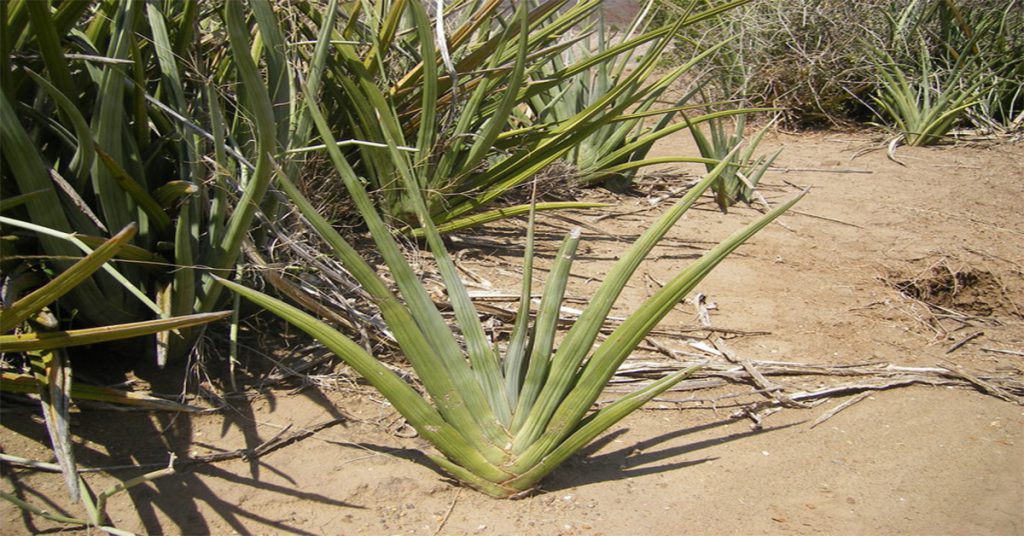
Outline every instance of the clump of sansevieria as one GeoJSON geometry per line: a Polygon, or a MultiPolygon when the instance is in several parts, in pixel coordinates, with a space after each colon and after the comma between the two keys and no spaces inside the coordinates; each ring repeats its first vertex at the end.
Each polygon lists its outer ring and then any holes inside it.
{"type": "MultiPolygon", "coordinates": [[[[738,202],[752,203],[756,186],[780,153],[781,148],[770,155],[755,156],[756,150],[764,136],[774,123],[770,122],[749,140],[745,140],[746,111],[764,111],[768,109],[750,109],[748,110],[733,110],[723,113],[711,113],[707,114],[710,137],[704,135],[699,126],[686,119],[694,139],[702,156],[712,162],[726,159],[731,154],[735,155],[728,166],[711,186],[717,204],[723,212],[727,212],[728,208],[738,202]],[[728,126],[729,116],[733,117],[733,128],[730,134],[728,126]],[[741,151],[736,150],[746,141],[745,148],[741,151]]],[[[706,166],[709,172],[714,169],[715,165],[707,162],[706,166]]]]}
{"type": "MultiPolygon", "coordinates": [[[[311,114],[341,178],[366,221],[375,242],[396,283],[401,301],[366,261],[311,207],[285,175],[278,176],[281,186],[346,267],[376,301],[382,315],[427,393],[422,395],[355,342],[309,314],[270,296],[225,280],[223,285],[278,315],[320,341],[370,382],[441,455],[430,458],[458,479],[494,497],[513,497],[532,490],[545,475],[620,419],[687,376],[692,368],[673,373],[596,411],[590,409],[616,370],[652,328],[731,251],[790,207],[796,199],[772,211],[723,242],[683,270],[645,302],[599,345],[596,338],[620,292],[646,255],[728,164],[718,166],[642,235],[609,272],[588,306],[555,349],[558,312],[581,233],[569,232],[552,266],[536,318],[531,325],[528,307],[532,275],[532,236],[528,237],[522,297],[510,341],[502,354],[486,337],[479,318],[420,196],[412,198],[428,243],[446,285],[464,346],[460,344],[405,258],[360,181],[335,144],[335,140],[316,104],[307,98],[311,114]]],[[[412,183],[414,172],[400,169],[400,179],[412,183]]],[[[390,142],[390,152],[400,151],[390,142]]]]}
{"type": "MultiPolygon", "coordinates": [[[[603,110],[599,120],[588,122],[588,131],[561,157],[578,169],[578,180],[587,184],[606,183],[622,187],[631,183],[639,169],[653,165],[673,163],[705,163],[707,159],[684,154],[653,157],[650,152],[656,142],[686,128],[685,124],[672,122],[680,112],[694,108],[690,102],[697,92],[696,88],[669,100],[670,89],[693,72],[695,67],[729,43],[730,39],[722,39],[706,47],[679,47],[691,56],[664,72],[659,72],[665,50],[681,31],[749,2],[737,0],[699,7],[699,2],[688,0],[686,9],[670,24],[652,24],[661,6],[653,0],[640,3],[638,12],[622,33],[606,27],[603,10],[597,8],[591,16],[597,21],[581,29],[578,35],[567,31],[565,50],[540,64],[538,90],[527,100],[536,122],[557,125],[569,124],[592,108],[603,110]]],[[[695,124],[707,120],[709,115],[689,118],[695,124]]]]}
{"type": "MultiPolygon", "coordinates": [[[[76,327],[128,323],[146,316],[172,317],[213,311],[222,305],[221,291],[199,267],[232,271],[241,255],[243,241],[256,224],[260,207],[272,215],[271,201],[263,202],[273,173],[269,155],[282,151],[275,163],[291,171],[302,167],[310,128],[302,113],[302,101],[293,97],[293,65],[301,65],[309,86],[322,87],[339,1],[316,2],[316,17],[301,17],[299,1],[283,5],[267,0],[212,2],[185,1],[149,2],[114,0],[99,2],[3,1],[0,12],[0,149],[4,163],[0,171],[5,196],[26,195],[25,201],[5,214],[94,245],[131,222],[139,222],[138,230],[126,248],[139,263],[119,264],[120,279],[103,275],[84,279],[65,295],[56,311],[64,329],[73,315],[76,327]],[[304,45],[284,40],[301,31],[304,45]]],[[[2,246],[16,255],[42,258],[57,271],[64,271],[79,250],[68,241],[44,233],[36,240],[19,235],[2,246]]],[[[182,328],[158,333],[157,363],[186,355],[200,332],[182,328]]]]}
{"type": "MultiPolygon", "coordinates": [[[[901,142],[910,146],[924,146],[938,143],[954,128],[966,112],[976,107],[985,95],[998,94],[1004,73],[1012,73],[1021,60],[1015,56],[1001,35],[1006,30],[1010,11],[982,10],[968,18],[954,2],[938,2],[924,9],[915,2],[905,7],[886,14],[889,26],[882,44],[864,41],[867,57],[877,76],[874,102],[877,106],[876,115],[893,127],[897,134],[890,145],[890,158],[895,145],[901,142]],[[928,30],[928,25],[936,25],[943,30],[936,37],[928,30]]],[[[1021,82],[1018,77],[1010,101],[1011,109],[1021,82]]]]}
{"type": "MultiPolygon", "coordinates": [[[[134,222],[93,250],[77,236],[0,215],[0,224],[32,231],[44,237],[65,241],[87,254],[48,281],[40,281],[27,263],[6,258],[0,302],[0,347],[8,355],[0,366],[0,393],[13,392],[38,394],[44,420],[58,465],[63,473],[73,502],[88,496],[81,493],[81,478],[76,467],[70,429],[70,409],[72,400],[89,400],[137,406],[152,410],[189,411],[189,407],[155,397],[108,388],[81,384],[73,380],[67,348],[130,338],[200,325],[227,317],[229,312],[205,313],[80,329],[62,330],[52,309],[57,301],[80,286],[99,270],[105,270],[128,289],[138,292],[122,275],[107,263],[117,255],[129,257],[138,253],[129,245],[138,228],[134,222]]],[[[12,495],[0,493],[0,497],[32,512],[42,513],[12,495]]],[[[85,524],[102,525],[105,517],[100,506],[85,524]]],[[[0,202],[0,211],[24,201],[23,198],[0,202]]],[[[124,487],[108,492],[108,496],[114,494],[124,487]]]]}
{"type": "Polygon", "coordinates": [[[873,98],[879,109],[877,115],[885,119],[891,119],[898,136],[895,141],[911,146],[923,146],[937,143],[953,128],[963,112],[976,104],[979,90],[985,82],[984,74],[976,70],[977,75],[970,78],[965,70],[970,67],[970,58],[965,54],[948,73],[936,71],[926,47],[922,44],[919,48],[917,72],[899,65],[885,50],[879,48],[873,49],[875,66],[880,81],[878,94],[873,98]]]}
{"type": "Polygon", "coordinates": [[[696,91],[701,93],[708,113],[703,117],[708,126],[707,136],[697,122],[683,114],[684,119],[702,156],[706,159],[705,166],[709,172],[728,155],[735,154],[730,166],[726,168],[712,186],[716,203],[723,212],[738,202],[751,203],[758,183],[780,153],[781,149],[770,155],[754,156],[759,144],[773,124],[773,120],[749,139],[745,137],[747,114],[774,110],[770,108],[750,108],[751,67],[745,61],[748,44],[744,41],[747,29],[728,17],[721,17],[718,28],[722,34],[735,35],[710,60],[712,70],[696,91]],[[715,111],[716,103],[712,100],[735,101],[746,108],[715,111]],[[739,152],[736,148],[745,143],[746,147],[739,152]]]}

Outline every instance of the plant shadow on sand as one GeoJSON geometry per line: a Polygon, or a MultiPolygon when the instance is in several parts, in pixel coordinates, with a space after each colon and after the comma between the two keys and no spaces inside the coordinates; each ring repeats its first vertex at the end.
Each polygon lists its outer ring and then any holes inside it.
{"type": "MultiPolygon", "coordinates": [[[[112,503],[129,501],[145,533],[209,534],[216,531],[209,524],[209,511],[215,512],[225,525],[240,533],[249,533],[248,525],[257,523],[275,532],[297,534],[316,534],[291,525],[287,521],[260,515],[258,505],[247,507],[224,500],[210,485],[214,478],[256,492],[272,494],[281,498],[319,503],[326,507],[363,508],[320,493],[302,491],[302,484],[257,455],[235,455],[248,465],[248,470],[228,469],[192,458],[197,449],[223,453],[229,451],[198,440],[193,416],[188,414],[120,412],[112,419],[111,412],[87,408],[73,417],[72,424],[77,460],[80,467],[105,468],[103,482],[97,482],[91,471],[83,474],[94,493],[171,463],[179,468],[176,473],[151,480],[147,484],[132,487],[111,499],[112,503]],[[261,470],[265,470],[287,481],[290,486],[261,481],[261,470]]],[[[221,440],[232,428],[242,437],[244,453],[252,453],[272,439],[261,435],[249,397],[230,397],[221,412],[221,440]]],[[[47,479],[41,487],[38,480],[19,478],[23,473],[4,467],[4,475],[13,483],[19,498],[71,516],[78,514],[75,507],[64,507],[66,491],[47,479]]],[[[12,411],[4,414],[3,427],[45,449],[50,448],[46,429],[36,420],[34,411],[12,411]]],[[[347,420],[318,388],[303,389],[303,396],[340,422],[347,420]]],[[[67,528],[40,529],[46,525],[25,512],[22,516],[25,530],[33,534],[58,532],[67,528]]],[[[264,393],[263,400],[274,405],[274,393],[264,393]]]]}
{"type": "Polygon", "coordinates": [[[649,450],[660,445],[688,435],[703,432],[736,423],[735,419],[729,418],[687,428],[683,428],[635,443],[627,443],[624,447],[610,452],[597,454],[602,449],[616,441],[619,437],[629,432],[629,428],[621,428],[594,442],[554,473],[542,486],[542,491],[553,492],[592,484],[622,480],[686,468],[721,459],[716,455],[691,460],[671,461],[697,451],[752,437],[786,429],[801,424],[800,422],[760,429],[732,433],[653,451],[649,450]]]}
{"type": "MultiPolygon", "coordinates": [[[[680,429],[625,446],[614,451],[598,453],[630,431],[628,427],[615,430],[587,446],[550,475],[531,495],[556,492],[598,483],[609,482],[682,469],[721,459],[717,455],[692,460],[672,461],[678,458],[697,451],[752,437],[786,429],[806,423],[802,421],[772,427],[731,433],[654,451],[649,450],[665,443],[693,434],[705,432],[737,423],[735,419],[729,418],[709,423],[680,429]],[[668,462],[657,465],[651,465],[659,462],[668,462]]],[[[460,486],[459,482],[443,471],[421,451],[413,448],[398,448],[366,442],[353,443],[328,440],[326,442],[385,455],[430,468],[446,481],[454,486],[460,486]]]]}

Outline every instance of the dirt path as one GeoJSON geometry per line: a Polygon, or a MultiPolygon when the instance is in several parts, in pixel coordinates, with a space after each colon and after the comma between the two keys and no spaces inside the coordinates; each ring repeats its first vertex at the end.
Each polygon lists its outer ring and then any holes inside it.
{"type": "MultiPolygon", "coordinates": [[[[381,402],[353,396],[348,385],[264,392],[237,413],[192,418],[91,412],[76,415],[72,428],[81,435],[80,460],[89,466],[166,461],[168,450],[195,455],[259,445],[290,425],[295,430],[342,416],[348,421],[255,460],[217,463],[158,480],[112,500],[109,511],[118,527],[146,533],[227,534],[234,533],[480,535],[877,534],[1024,534],[1024,408],[966,388],[912,387],[877,392],[813,429],[810,423],[846,399],[838,397],[812,409],[786,409],[766,417],[759,432],[748,418],[732,418],[730,403],[692,404],[683,412],[667,400],[634,415],[549,477],[540,493],[519,501],[497,501],[452,485],[422,460],[417,439],[397,437],[394,414],[381,402]]],[[[974,372],[1021,378],[1024,358],[982,349],[1024,349],[1024,146],[900,149],[903,168],[878,151],[849,160],[869,140],[858,134],[775,136],[767,145],[786,147],[777,164],[791,171],[770,173],[763,190],[771,203],[791,196],[795,185],[814,187],[796,210],[754,238],[698,288],[718,307],[710,312],[713,326],[769,333],[731,338],[728,345],[743,358],[826,364],[885,362],[905,366],[955,365],[974,372]],[[953,312],[927,307],[901,294],[894,285],[953,312]],[[948,348],[976,332],[983,333],[949,354],[948,348]]],[[[746,207],[721,216],[707,201],[686,216],[624,296],[625,312],[701,250],[757,215],[746,207]]],[[[474,236],[500,244],[467,251],[464,264],[496,288],[516,292],[516,251],[499,245],[512,239],[486,233],[474,236]]],[[[587,230],[570,296],[587,297],[624,243],[587,230]]],[[[25,413],[5,414],[0,439],[4,452],[48,460],[42,428],[25,413]]],[[[592,224],[608,233],[623,237],[644,228],[668,203],[651,208],[647,197],[615,197],[617,217],[592,224]]],[[[43,496],[64,505],[60,477],[5,469],[37,504],[43,496]]],[[[0,506],[0,533],[25,533],[50,525],[29,525],[7,504],[0,506]]],[[[683,304],[661,325],[669,332],[697,325],[692,304],[683,304]]],[[[100,489],[114,480],[94,473],[86,478],[100,489]]],[[[811,377],[793,380],[805,389],[827,381],[811,377]]],[[[751,390],[737,384],[702,396],[751,390]]],[[[683,135],[663,147],[691,142],[683,135]]]]}

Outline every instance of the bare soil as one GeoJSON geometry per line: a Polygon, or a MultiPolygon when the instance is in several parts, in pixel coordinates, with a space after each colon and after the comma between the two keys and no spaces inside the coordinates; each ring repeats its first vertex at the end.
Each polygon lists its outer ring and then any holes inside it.
{"type": "MultiPolygon", "coordinates": [[[[231,399],[232,411],[195,416],[82,410],[73,417],[80,463],[88,467],[167,462],[170,452],[184,458],[259,446],[288,428],[286,434],[337,418],[344,421],[259,457],[198,465],[113,497],[107,511],[118,528],[148,534],[258,534],[449,535],[912,534],[1024,534],[1024,408],[969,387],[910,386],[877,391],[812,429],[813,422],[849,398],[839,395],[809,409],[787,408],[771,414],[771,399],[742,382],[705,390],[675,392],[633,415],[548,477],[538,492],[519,501],[498,501],[453,484],[418,452],[427,446],[410,434],[390,407],[339,373],[231,399]],[[755,427],[750,412],[764,420],[755,427]]],[[[899,149],[900,166],[878,151],[850,159],[859,149],[877,142],[860,133],[775,135],[764,148],[785,147],[762,190],[771,205],[809,185],[813,188],[795,210],[763,231],[711,274],[697,289],[708,298],[712,327],[743,333],[688,331],[700,327],[693,302],[682,303],[662,324],[655,341],[685,359],[701,351],[688,343],[724,336],[733,352],[743,358],[821,364],[887,363],[917,367],[955,366],[976,376],[1022,379],[1024,356],[1024,145],[991,144],[899,149]]],[[[672,179],[647,180],[634,196],[592,191],[590,197],[615,204],[610,210],[570,215],[588,226],[568,296],[586,300],[619,252],[675,200],[698,168],[681,168],[672,179]]],[[[616,313],[625,314],[707,247],[759,215],[754,208],[738,207],[722,215],[708,197],[679,223],[626,291],[616,313]]],[[[460,261],[481,288],[518,293],[522,238],[518,224],[503,223],[462,236],[460,261]]],[[[43,426],[32,412],[5,404],[0,441],[4,453],[51,461],[43,426]]],[[[68,506],[61,476],[5,466],[3,491],[14,489],[28,502],[82,516],[80,506],[68,506]]],[[[34,533],[57,526],[0,503],[0,533],[34,533]]],[[[836,383],[835,377],[774,377],[790,393],[836,383]]],[[[137,468],[84,475],[95,491],[141,473],[137,468]]],[[[545,217],[542,252],[550,255],[568,222],[545,217]]],[[[678,136],[657,149],[665,154],[690,149],[688,136],[678,136]]],[[[650,348],[635,355],[635,363],[672,361],[650,348]]]]}

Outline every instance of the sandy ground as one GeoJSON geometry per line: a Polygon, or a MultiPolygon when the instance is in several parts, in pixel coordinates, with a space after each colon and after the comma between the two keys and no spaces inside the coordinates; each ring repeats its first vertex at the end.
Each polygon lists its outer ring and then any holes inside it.
{"type": "MultiPolygon", "coordinates": [[[[423,443],[406,435],[389,407],[348,382],[324,382],[257,391],[229,412],[192,417],[87,411],[73,416],[81,464],[95,466],[166,462],[168,454],[201,455],[260,445],[290,425],[289,433],[340,417],[345,421],[258,458],[201,465],[112,497],[108,510],[118,528],[150,534],[478,534],[482,535],[879,534],[1024,534],[1024,408],[970,388],[917,386],[878,391],[814,428],[813,422],[850,397],[837,396],[809,409],[787,408],[764,416],[759,430],[741,409],[764,410],[768,399],[741,382],[705,391],[677,392],[630,417],[550,476],[539,492],[518,501],[498,501],[452,484],[417,452],[423,443]]],[[[776,171],[765,179],[764,193],[772,204],[794,194],[794,185],[814,187],[795,211],[761,233],[705,280],[698,290],[717,306],[710,314],[713,327],[765,333],[729,337],[728,346],[741,358],[820,364],[888,363],[919,367],[955,366],[977,375],[1021,380],[1024,358],[991,350],[1024,351],[1024,145],[991,145],[899,150],[904,168],[877,151],[850,160],[854,153],[871,142],[864,134],[775,135],[765,146],[785,147],[776,171]],[[892,288],[899,284],[945,309],[930,308],[892,288]],[[982,333],[948,354],[951,345],[978,332],[982,333]],[[951,291],[937,286],[944,278],[956,282],[951,291]]],[[[619,311],[627,311],[709,245],[758,215],[746,206],[721,215],[707,198],[681,221],[627,290],[619,311]]],[[[670,204],[650,205],[660,191],[625,197],[593,191],[595,199],[614,202],[614,219],[582,213],[571,216],[589,225],[569,296],[587,297],[630,235],[645,227],[670,204]]],[[[462,263],[493,289],[516,292],[521,239],[498,225],[466,237],[462,263]]],[[[0,440],[4,453],[50,461],[39,418],[5,403],[0,440]]],[[[29,502],[80,515],[81,509],[67,505],[60,476],[4,467],[3,491],[14,489],[29,502]]],[[[664,346],[693,353],[692,341],[670,336],[698,326],[692,303],[683,303],[662,323],[664,346]]],[[[32,533],[55,526],[0,504],[0,533],[32,533]]],[[[836,383],[836,378],[776,378],[790,393],[836,383]]],[[[95,490],[140,474],[139,469],[85,475],[95,490]]],[[[548,253],[566,222],[549,219],[542,229],[548,253]]],[[[667,154],[691,143],[683,135],[658,148],[667,154]]],[[[679,178],[650,184],[675,191],[679,178]]],[[[640,352],[636,360],[668,359],[654,352],[640,352]]]]}

